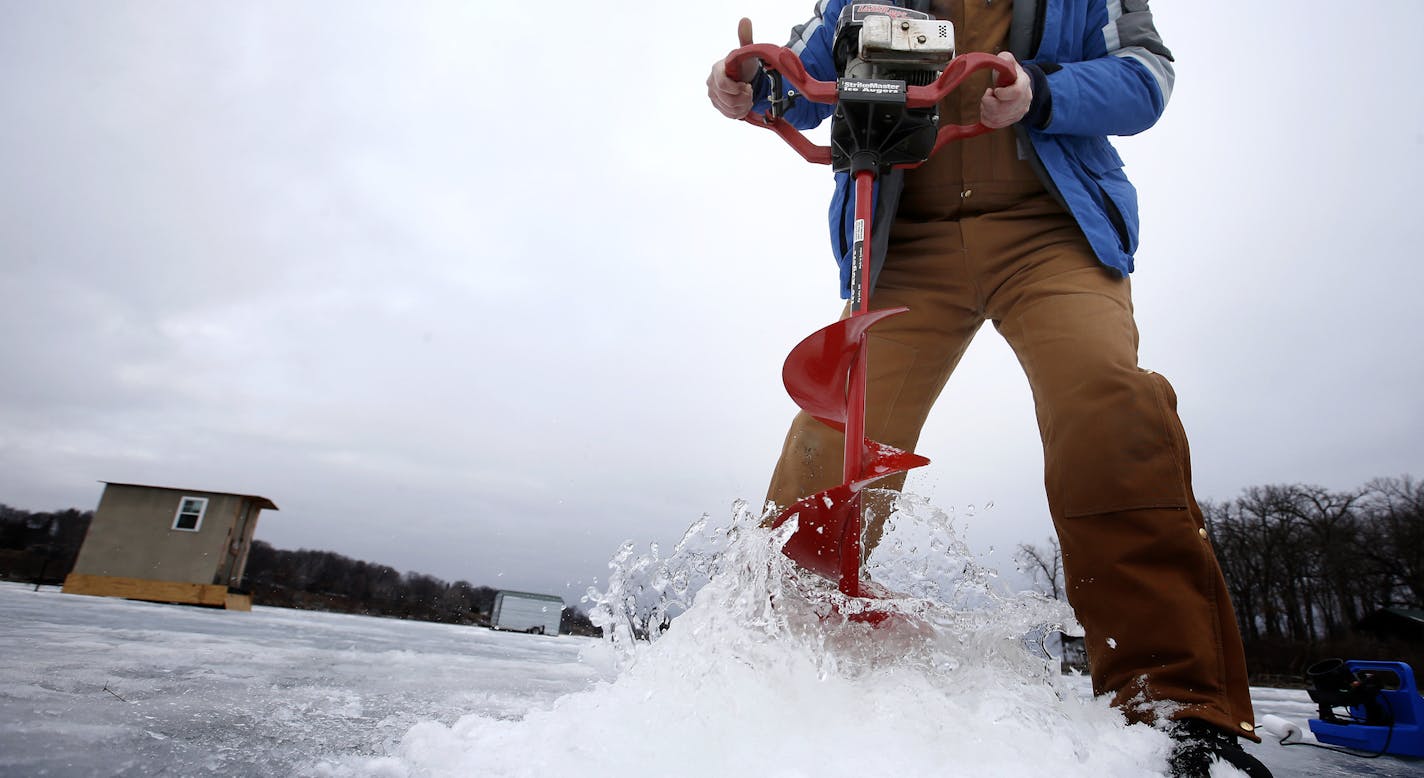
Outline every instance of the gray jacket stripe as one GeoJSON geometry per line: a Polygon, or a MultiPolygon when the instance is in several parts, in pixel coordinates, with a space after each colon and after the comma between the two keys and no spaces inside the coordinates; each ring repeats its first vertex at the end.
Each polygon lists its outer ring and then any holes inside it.
{"type": "Polygon", "coordinates": [[[1153,53],[1142,47],[1129,47],[1114,53],[1118,56],[1135,59],[1144,65],[1156,80],[1162,93],[1164,106],[1170,99],[1175,79],[1175,72],[1171,61],[1153,53]]]}
{"type": "Polygon", "coordinates": [[[1117,24],[1122,15],[1122,8],[1120,0],[1108,0],[1106,4],[1109,17],[1108,22],[1103,29],[1103,33],[1107,49],[1110,54],[1115,54],[1117,50],[1121,48],[1117,24]]]}
{"type": "Polygon", "coordinates": [[[791,39],[786,47],[799,56],[812,36],[823,25],[823,16],[826,0],[819,0],[816,5],[814,17],[803,24],[793,27],[791,39]]]}
{"type": "Polygon", "coordinates": [[[1108,53],[1112,55],[1134,59],[1144,65],[1157,82],[1165,103],[1169,102],[1175,79],[1175,72],[1172,64],[1173,58],[1155,28],[1147,0],[1107,0],[1106,4],[1109,17],[1108,24],[1102,29],[1108,53]]]}

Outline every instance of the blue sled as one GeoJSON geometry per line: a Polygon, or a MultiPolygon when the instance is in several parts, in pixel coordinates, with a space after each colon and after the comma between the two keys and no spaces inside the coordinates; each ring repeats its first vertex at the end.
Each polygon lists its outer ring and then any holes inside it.
{"type": "MultiPolygon", "coordinates": [[[[1346,660],[1345,665],[1350,672],[1357,674],[1363,671],[1380,673],[1386,677],[1394,676],[1399,680],[1394,689],[1382,689],[1377,698],[1393,718],[1393,726],[1350,723],[1346,724],[1309,719],[1309,727],[1319,741],[1370,753],[1386,753],[1399,756],[1424,757],[1424,699],[1418,692],[1413,672],[1409,665],[1403,662],[1346,660]]],[[[1348,708],[1351,718],[1363,721],[1368,717],[1365,705],[1355,705],[1348,708]]]]}

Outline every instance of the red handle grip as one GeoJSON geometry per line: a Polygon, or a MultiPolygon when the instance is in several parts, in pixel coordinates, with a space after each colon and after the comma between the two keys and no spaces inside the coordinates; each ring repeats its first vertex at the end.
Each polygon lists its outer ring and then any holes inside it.
{"type": "MultiPolygon", "coordinates": [[[[733,80],[739,79],[742,64],[751,59],[760,59],[765,69],[778,72],[803,97],[817,103],[834,104],[837,99],[837,83],[816,80],[808,74],[800,58],[788,48],[767,44],[751,44],[732,51],[725,60],[726,75],[733,80]]],[[[955,57],[932,85],[908,87],[906,105],[910,108],[923,108],[933,106],[956,89],[971,75],[986,68],[1011,81],[1017,77],[1015,64],[990,54],[972,52],[955,57]]],[[[781,118],[771,119],[764,115],[748,114],[746,121],[773,130],[810,162],[821,164],[830,164],[830,147],[814,145],[797,129],[781,118]]],[[[941,128],[937,136],[935,150],[952,141],[985,133],[993,129],[981,123],[961,125],[947,125],[941,128]]]]}

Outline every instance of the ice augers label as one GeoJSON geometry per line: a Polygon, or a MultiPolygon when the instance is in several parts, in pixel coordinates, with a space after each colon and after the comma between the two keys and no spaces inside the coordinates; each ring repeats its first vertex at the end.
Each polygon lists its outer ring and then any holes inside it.
{"type": "Polygon", "coordinates": [[[838,94],[844,98],[852,98],[865,101],[904,103],[907,95],[907,87],[904,81],[860,79],[856,80],[842,79],[838,83],[838,94]]]}

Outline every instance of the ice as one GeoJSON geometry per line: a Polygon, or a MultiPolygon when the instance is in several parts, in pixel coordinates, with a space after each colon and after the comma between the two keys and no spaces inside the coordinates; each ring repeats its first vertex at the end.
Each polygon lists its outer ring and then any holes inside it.
{"type": "MultiPolygon", "coordinates": [[[[1060,606],[1036,596],[1005,591],[959,541],[948,518],[913,499],[895,518],[870,568],[881,583],[906,595],[888,603],[901,622],[875,631],[845,618],[853,605],[789,571],[776,546],[792,526],[769,532],[743,507],[723,526],[700,520],[673,550],[621,548],[593,602],[611,640],[498,633],[478,628],[266,608],[241,613],[68,595],[0,583],[0,775],[192,775],[197,774],[355,776],[772,776],[1160,776],[1167,738],[1151,728],[1128,727],[1104,701],[1092,698],[1085,678],[1058,675],[1037,644],[1045,626],[1066,618],[1060,606]]],[[[1369,760],[1274,742],[1248,746],[1281,776],[1418,775],[1420,764],[1387,757],[1369,760]]],[[[1315,710],[1303,691],[1256,688],[1257,720],[1269,714],[1302,727],[1315,710]]]]}
{"type": "Polygon", "coordinates": [[[0,582],[0,775],[193,775],[201,772],[287,776],[312,769],[323,760],[387,754],[415,724],[475,713],[497,719],[513,719],[593,681],[598,673],[577,659],[586,639],[525,636],[465,627],[259,607],[244,613],[61,594],[0,582]]]}

